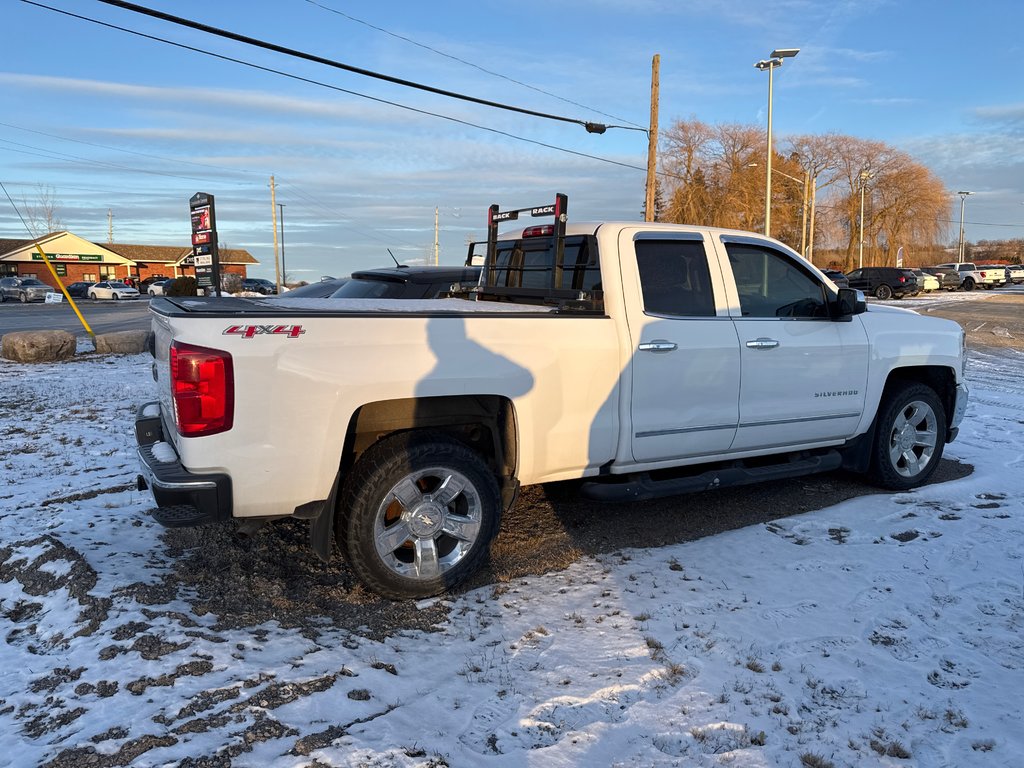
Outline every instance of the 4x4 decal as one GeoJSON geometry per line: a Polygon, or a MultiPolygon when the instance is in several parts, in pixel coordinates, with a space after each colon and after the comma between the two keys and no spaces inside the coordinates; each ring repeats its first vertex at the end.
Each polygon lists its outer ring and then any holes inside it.
{"type": "Polygon", "coordinates": [[[251,339],[258,335],[284,335],[288,338],[296,338],[306,332],[301,325],[272,325],[236,325],[230,326],[223,331],[221,335],[239,335],[246,339],[251,339]]]}

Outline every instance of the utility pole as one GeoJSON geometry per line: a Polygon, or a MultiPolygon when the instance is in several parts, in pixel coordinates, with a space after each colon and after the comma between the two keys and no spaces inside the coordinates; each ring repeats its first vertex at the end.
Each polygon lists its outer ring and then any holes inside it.
{"type": "Polygon", "coordinates": [[[815,222],[817,179],[816,173],[811,181],[811,186],[810,193],[811,197],[810,206],[810,217],[808,229],[808,243],[807,258],[809,262],[813,263],[814,235],[815,222]]]}
{"type": "Polygon", "coordinates": [[[651,100],[648,158],[645,205],[645,221],[651,222],[655,220],[656,174],[658,133],[659,82],[660,62],[660,54],[654,54],[652,61],[651,100]]]}
{"type": "Polygon", "coordinates": [[[285,257],[285,246],[284,219],[283,208],[286,204],[277,204],[280,214],[280,241],[281,263],[281,271],[283,280],[286,285],[287,275],[285,257]]]}
{"type": "Polygon", "coordinates": [[[274,175],[271,175],[270,182],[272,210],[273,230],[273,242],[277,292],[280,294],[281,290],[281,276],[280,265],[278,259],[278,241],[277,218],[276,192],[274,175]]]}
{"type": "Polygon", "coordinates": [[[439,208],[435,205],[434,239],[434,262],[435,266],[439,266],[439,208]]]}
{"type": "Polygon", "coordinates": [[[114,242],[113,235],[113,226],[112,222],[113,218],[112,210],[108,209],[107,215],[108,221],[108,243],[111,244],[114,242]]]}

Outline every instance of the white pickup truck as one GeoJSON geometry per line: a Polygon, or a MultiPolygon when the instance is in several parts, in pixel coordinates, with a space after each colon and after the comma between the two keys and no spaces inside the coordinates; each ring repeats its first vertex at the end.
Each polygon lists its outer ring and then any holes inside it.
{"type": "Polygon", "coordinates": [[[334,541],[367,587],[392,598],[428,596],[453,587],[478,567],[521,485],[583,478],[581,493],[602,500],[640,499],[843,468],[859,471],[885,489],[906,489],[927,481],[956,432],[966,407],[964,334],[956,323],[865,302],[858,291],[837,288],[821,272],[779,241],[748,233],[694,226],[625,222],[566,225],[566,197],[550,205],[504,212],[491,206],[482,282],[468,298],[408,300],[157,298],[152,303],[157,401],[139,406],[136,429],[141,465],[139,486],[151,488],[158,506],[152,515],[166,526],[191,525],[234,518],[246,526],[284,516],[310,519],[311,546],[326,559],[334,541]],[[497,234],[498,222],[553,213],[556,223],[497,234]]]}

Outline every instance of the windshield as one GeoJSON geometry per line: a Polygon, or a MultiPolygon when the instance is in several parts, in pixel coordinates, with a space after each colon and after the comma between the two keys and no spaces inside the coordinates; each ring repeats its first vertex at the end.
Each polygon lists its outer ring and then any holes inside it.
{"type": "Polygon", "coordinates": [[[127,289],[130,287],[122,282],[109,282],[108,285],[110,288],[121,289],[127,289]]]}
{"type": "Polygon", "coordinates": [[[35,286],[43,286],[47,285],[36,279],[29,278],[27,279],[23,279],[21,284],[24,286],[34,287],[35,286]]]}
{"type": "Polygon", "coordinates": [[[401,282],[373,280],[352,278],[331,295],[332,298],[394,298],[401,295],[405,284],[401,282]]]}

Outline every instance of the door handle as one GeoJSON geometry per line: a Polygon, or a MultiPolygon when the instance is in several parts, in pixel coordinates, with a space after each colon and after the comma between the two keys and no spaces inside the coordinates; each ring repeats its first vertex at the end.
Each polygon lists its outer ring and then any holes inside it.
{"type": "Polygon", "coordinates": [[[654,340],[656,341],[641,343],[638,347],[639,351],[648,351],[660,353],[673,351],[677,349],[677,344],[675,343],[664,340],[654,340]]]}
{"type": "Polygon", "coordinates": [[[779,346],[779,341],[765,337],[761,337],[754,340],[746,341],[746,347],[753,349],[771,349],[779,346]]]}

